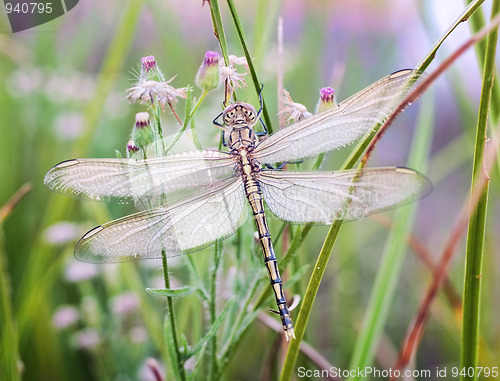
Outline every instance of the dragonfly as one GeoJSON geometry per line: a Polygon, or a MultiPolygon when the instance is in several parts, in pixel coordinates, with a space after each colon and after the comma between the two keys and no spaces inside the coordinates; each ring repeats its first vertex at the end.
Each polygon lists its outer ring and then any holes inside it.
{"type": "Polygon", "coordinates": [[[294,337],[293,323],[288,306],[265,212],[264,202],[274,215],[285,221],[298,224],[307,223],[331,224],[336,220],[354,220],[417,200],[430,192],[430,181],[422,174],[409,168],[389,167],[334,171],[293,171],[281,169],[276,164],[296,161],[340,148],[362,137],[384,121],[399,104],[422,73],[408,69],[390,74],[347,99],[331,109],[294,123],[260,140],[253,129],[260,117],[262,104],[259,112],[250,104],[242,102],[231,103],[222,113],[223,124],[219,124],[229,136],[226,143],[227,151],[209,149],[149,158],[75,159],[61,162],[48,171],[43,182],[52,190],[82,199],[142,203],[146,206],[153,198],[164,197],[164,203],[99,226],[86,233],[75,246],[75,257],[82,262],[103,263],[120,262],[138,259],[162,258],[162,250],[167,258],[196,251],[233,234],[247,220],[249,208],[255,220],[265,263],[287,341],[294,337]]]}

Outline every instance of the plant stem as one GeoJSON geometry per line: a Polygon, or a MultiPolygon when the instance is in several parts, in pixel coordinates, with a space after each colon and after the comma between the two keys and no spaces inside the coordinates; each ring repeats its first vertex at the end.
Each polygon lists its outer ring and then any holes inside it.
{"type": "MultiPolygon", "coordinates": [[[[209,310],[210,318],[210,327],[215,323],[217,317],[216,314],[216,288],[217,274],[220,261],[220,256],[222,247],[222,243],[219,239],[214,245],[213,270],[211,271],[210,294],[209,310]]],[[[211,355],[210,367],[209,380],[216,380],[219,370],[218,371],[217,354],[217,336],[215,335],[210,339],[211,349],[211,355]]]]}
{"type": "Polygon", "coordinates": [[[469,5],[453,24],[433,46],[428,54],[421,62],[417,67],[420,71],[425,71],[426,69],[434,59],[437,51],[442,44],[446,39],[453,31],[461,23],[468,20],[477,10],[482,4],[486,0],[477,0],[470,2],[469,5]]]}
{"type": "MultiPolygon", "coordinates": [[[[470,218],[467,239],[464,290],[461,360],[461,370],[477,366],[478,358],[479,334],[479,322],[481,283],[484,237],[488,196],[488,181],[482,191],[477,205],[470,218]]],[[[487,40],[484,63],[482,92],[480,100],[473,167],[471,193],[476,189],[482,170],[486,136],[487,121],[494,79],[496,46],[498,35],[498,27],[490,32],[487,40]]],[[[492,18],[500,11],[500,0],[494,0],[492,10],[492,18]]],[[[461,380],[477,380],[477,375],[475,371],[473,376],[462,375],[461,380]]]]}
{"type": "Polygon", "coordinates": [[[287,351],[281,375],[279,380],[290,380],[292,376],[295,364],[297,359],[300,346],[307,324],[318,289],[339,232],[342,225],[342,221],[335,221],[329,231],[319,255],[310,278],[295,325],[295,339],[292,339],[287,351]]]}
{"type": "MultiPolygon", "coordinates": [[[[256,92],[259,93],[261,87],[253,63],[252,57],[249,52],[248,47],[243,29],[240,22],[236,9],[232,0],[227,0],[228,5],[240,40],[240,43],[243,49],[249,68],[250,72],[256,92]]],[[[263,105],[262,118],[263,116],[269,135],[273,132],[271,121],[268,113],[264,98],[263,99],[263,105]]]]}
{"type": "MultiPolygon", "coordinates": [[[[172,297],[167,295],[166,300],[167,298],[168,317],[171,329],[172,337],[172,341],[175,349],[176,363],[174,366],[177,365],[177,369],[181,380],[187,380],[184,366],[179,348],[178,334],[176,321],[175,316],[175,311],[173,307],[172,297]]],[[[162,259],[164,280],[166,289],[170,289],[170,284],[168,272],[168,267],[165,250],[162,250],[162,259]]]]}
{"type": "Polygon", "coordinates": [[[224,31],[218,0],[211,0],[209,1],[214,34],[217,39],[218,39],[221,50],[224,60],[225,64],[228,65],[229,63],[227,44],[224,31]]]}
{"type": "MultiPolygon", "coordinates": [[[[165,150],[165,154],[167,154],[180,138],[199,107],[207,95],[208,91],[204,90],[193,109],[189,113],[186,117],[181,127],[175,136],[169,144],[165,150]]],[[[193,138],[198,149],[201,149],[201,146],[197,137],[196,132],[193,132],[193,138]]],[[[191,130],[194,131],[194,129],[191,130]]]]}

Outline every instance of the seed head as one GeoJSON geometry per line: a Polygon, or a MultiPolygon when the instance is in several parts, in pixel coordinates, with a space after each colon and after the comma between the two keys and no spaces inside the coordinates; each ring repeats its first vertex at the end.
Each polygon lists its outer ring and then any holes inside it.
{"type": "Polygon", "coordinates": [[[247,88],[244,78],[245,73],[242,74],[237,72],[236,68],[229,66],[223,66],[223,64],[220,68],[220,74],[221,80],[227,84],[230,95],[237,89],[243,87],[247,88]]]}
{"type": "Polygon", "coordinates": [[[176,77],[172,77],[169,81],[159,83],[158,87],[157,96],[157,102],[161,105],[163,112],[165,108],[165,104],[173,105],[173,104],[177,103],[177,99],[178,97],[186,99],[187,95],[186,93],[187,87],[179,88],[175,88],[167,84],[176,77]]]}
{"type": "Polygon", "coordinates": [[[298,121],[302,119],[306,118],[312,115],[303,104],[297,103],[293,101],[289,93],[285,90],[283,90],[284,104],[283,110],[279,113],[286,115],[285,116],[286,121],[292,121],[290,120],[298,121]]]}
{"type": "Polygon", "coordinates": [[[176,77],[172,77],[169,81],[161,82],[153,80],[140,80],[127,90],[129,102],[138,102],[142,104],[149,103],[149,101],[153,107],[156,101],[162,108],[164,110],[165,103],[173,104],[177,102],[177,97],[186,98],[186,88],[182,88],[176,89],[168,84],[176,77]]]}
{"type": "Polygon", "coordinates": [[[234,55],[229,55],[229,65],[230,67],[234,67],[236,65],[241,65],[245,67],[247,73],[249,70],[249,68],[248,63],[246,57],[242,56],[243,57],[238,57],[234,55]]]}

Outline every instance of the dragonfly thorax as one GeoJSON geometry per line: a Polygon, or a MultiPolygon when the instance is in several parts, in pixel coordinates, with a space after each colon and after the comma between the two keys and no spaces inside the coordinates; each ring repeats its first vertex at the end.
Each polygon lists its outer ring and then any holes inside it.
{"type": "Polygon", "coordinates": [[[242,102],[237,102],[231,105],[230,105],[224,109],[223,114],[223,118],[224,122],[228,127],[233,128],[237,126],[241,126],[246,125],[252,127],[255,123],[257,114],[255,108],[250,104],[242,102]]]}
{"type": "Polygon", "coordinates": [[[236,126],[231,129],[228,141],[228,146],[232,153],[236,153],[243,149],[252,151],[255,147],[258,141],[257,137],[252,128],[246,124],[240,126],[236,126]]]}

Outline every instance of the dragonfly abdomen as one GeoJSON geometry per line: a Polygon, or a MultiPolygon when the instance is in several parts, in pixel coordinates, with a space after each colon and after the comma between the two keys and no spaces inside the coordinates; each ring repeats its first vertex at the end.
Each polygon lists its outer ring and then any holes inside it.
{"type": "Polygon", "coordinates": [[[277,259],[274,250],[264,210],[263,201],[263,196],[258,181],[253,178],[245,178],[245,193],[252,209],[258,232],[260,242],[263,250],[264,260],[268,273],[271,285],[274,292],[282,324],[287,340],[294,337],[293,323],[287,305],[287,303],[282,284],[282,281],[278,267],[277,259]]]}

